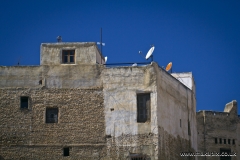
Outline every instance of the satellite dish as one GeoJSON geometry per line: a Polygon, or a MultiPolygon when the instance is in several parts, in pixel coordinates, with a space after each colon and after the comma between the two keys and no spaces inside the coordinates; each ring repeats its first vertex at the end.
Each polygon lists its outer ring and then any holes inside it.
{"type": "Polygon", "coordinates": [[[135,63],[131,66],[137,66],[137,63],[135,63]]]}
{"type": "Polygon", "coordinates": [[[105,58],[105,64],[107,61],[107,55],[105,58]]]}
{"type": "Polygon", "coordinates": [[[145,58],[146,60],[150,58],[151,57],[153,52],[155,48],[153,45],[149,50],[145,58]]]}
{"type": "Polygon", "coordinates": [[[172,67],[172,62],[168,63],[167,68],[166,66],[166,71],[169,71],[172,67]]]}

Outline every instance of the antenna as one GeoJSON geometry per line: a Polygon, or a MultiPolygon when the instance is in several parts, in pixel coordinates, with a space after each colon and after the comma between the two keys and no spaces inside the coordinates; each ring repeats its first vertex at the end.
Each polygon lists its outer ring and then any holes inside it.
{"type": "Polygon", "coordinates": [[[100,42],[97,42],[97,44],[101,46],[101,54],[102,52],[102,46],[105,46],[105,43],[102,43],[102,27],[100,30],[100,42]]]}
{"type": "Polygon", "coordinates": [[[143,56],[142,51],[139,51],[139,53],[145,60],[144,54],[143,56]]]}
{"type": "Polygon", "coordinates": [[[168,63],[168,64],[166,68],[166,72],[167,71],[171,70],[171,74],[172,72],[172,62],[168,63]]]}
{"type": "Polygon", "coordinates": [[[145,58],[147,61],[151,56],[153,62],[153,55],[152,54],[155,48],[153,44],[152,46],[149,50],[145,58]]]}

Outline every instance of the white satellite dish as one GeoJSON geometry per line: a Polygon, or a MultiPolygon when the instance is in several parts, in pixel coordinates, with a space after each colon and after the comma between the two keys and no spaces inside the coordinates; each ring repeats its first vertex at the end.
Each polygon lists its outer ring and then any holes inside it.
{"type": "Polygon", "coordinates": [[[151,57],[153,52],[155,48],[153,45],[149,50],[145,58],[146,60],[150,58],[151,57]]]}
{"type": "Polygon", "coordinates": [[[107,61],[107,55],[105,58],[105,64],[107,61]]]}

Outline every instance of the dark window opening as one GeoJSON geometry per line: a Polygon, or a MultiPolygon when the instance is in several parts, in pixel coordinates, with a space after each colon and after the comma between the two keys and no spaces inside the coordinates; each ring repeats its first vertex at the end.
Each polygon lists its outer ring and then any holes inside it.
{"type": "Polygon", "coordinates": [[[226,139],[224,139],[224,144],[226,144],[226,139]]]}
{"type": "Polygon", "coordinates": [[[39,85],[42,85],[42,80],[39,80],[39,85]]]}
{"type": "Polygon", "coordinates": [[[235,140],[233,138],[232,143],[234,146],[235,144],[235,140]]]}
{"type": "Polygon", "coordinates": [[[215,138],[215,144],[217,144],[217,138],[215,138]]]}
{"type": "Polygon", "coordinates": [[[30,98],[26,97],[21,97],[20,100],[21,100],[20,107],[23,108],[28,108],[28,99],[30,98]]]}
{"type": "Polygon", "coordinates": [[[230,144],[230,139],[228,139],[228,144],[230,144]]]}
{"type": "Polygon", "coordinates": [[[75,50],[63,50],[62,53],[62,63],[75,63],[75,50]]]}
{"type": "Polygon", "coordinates": [[[219,142],[221,145],[222,143],[222,139],[220,137],[219,142]]]}
{"type": "Polygon", "coordinates": [[[147,160],[147,157],[145,155],[139,154],[132,154],[130,155],[131,159],[132,160],[147,160]]]}
{"type": "Polygon", "coordinates": [[[220,160],[231,160],[231,156],[227,156],[231,154],[231,149],[224,149],[220,148],[220,155],[224,155],[225,156],[220,156],[220,160]]]}
{"type": "Polygon", "coordinates": [[[69,152],[69,148],[63,148],[63,156],[69,156],[70,155],[69,152]]]}
{"type": "Polygon", "coordinates": [[[145,93],[147,94],[137,94],[137,122],[139,122],[143,123],[147,121],[148,120],[150,120],[150,93],[145,93]]]}
{"type": "Polygon", "coordinates": [[[58,123],[58,108],[46,108],[46,123],[58,123]]]}

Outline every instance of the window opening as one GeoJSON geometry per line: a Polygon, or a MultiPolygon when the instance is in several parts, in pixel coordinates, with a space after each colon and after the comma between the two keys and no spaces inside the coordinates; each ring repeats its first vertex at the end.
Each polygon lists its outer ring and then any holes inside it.
{"type": "Polygon", "coordinates": [[[30,98],[26,97],[21,97],[20,100],[21,101],[20,106],[22,108],[28,108],[28,99],[30,98]]]}
{"type": "Polygon", "coordinates": [[[58,123],[58,108],[46,108],[46,123],[58,123]]]}
{"type": "Polygon", "coordinates": [[[220,137],[219,142],[221,145],[222,143],[222,139],[220,137]]]}
{"type": "Polygon", "coordinates": [[[224,144],[226,144],[226,139],[224,139],[224,144]]]}
{"type": "Polygon", "coordinates": [[[69,150],[69,148],[63,148],[63,156],[69,156],[70,155],[69,150]]]}
{"type": "Polygon", "coordinates": [[[217,138],[215,138],[215,144],[217,144],[217,138]]]}
{"type": "Polygon", "coordinates": [[[233,138],[232,143],[234,146],[235,144],[235,140],[233,138]]]}
{"type": "Polygon", "coordinates": [[[150,93],[145,93],[147,94],[137,94],[137,122],[143,123],[147,121],[148,120],[150,120],[150,93]]]}
{"type": "Polygon", "coordinates": [[[230,144],[230,139],[228,139],[228,144],[230,144]]]}

